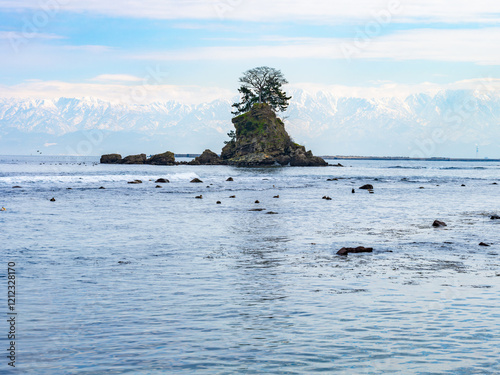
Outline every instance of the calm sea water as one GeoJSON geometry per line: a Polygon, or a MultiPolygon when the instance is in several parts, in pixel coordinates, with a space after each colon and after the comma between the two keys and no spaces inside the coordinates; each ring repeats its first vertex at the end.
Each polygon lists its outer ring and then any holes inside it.
{"type": "Polygon", "coordinates": [[[305,374],[500,374],[500,220],[489,219],[500,210],[500,167],[499,163],[380,161],[343,161],[346,167],[245,169],[222,166],[182,166],[98,165],[98,158],[26,157],[0,157],[0,205],[8,210],[0,212],[2,309],[0,343],[5,354],[7,347],[6,298],[7,261],[15,261],[17,274],[17,368],[11,372],[4,354],[0,360],[0,372],[23,374],[305,374]],[[342,246],[374,246],[373,254],[335,255],[342,246]],[[374,195],[356,188],[366,183],[374,184],[374,195]],[[440,230],[430,227],[436,218],[449,224],[440,230]],[[168,178],[171,182],[155,189],[155,178],[168,178]],[[142,179],[144,184],[126,184],[132,179],[142,179]],[[204,184],[188,182],[198,176],[204,184]],[[481,242],[490,243],[490,247],[477,246],[481,242]],[[332,201],[320,199],[327,194],[332,201]]]}

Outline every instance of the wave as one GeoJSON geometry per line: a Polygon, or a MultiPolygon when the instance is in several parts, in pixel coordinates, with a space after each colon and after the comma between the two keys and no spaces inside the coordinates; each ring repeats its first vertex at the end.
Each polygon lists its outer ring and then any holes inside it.
{"type": "Polygon", "coordinates": [[[392,169],[423,169],[427,169],[427,167],[421,166],[390,166],[385,168],[392,169]]]}

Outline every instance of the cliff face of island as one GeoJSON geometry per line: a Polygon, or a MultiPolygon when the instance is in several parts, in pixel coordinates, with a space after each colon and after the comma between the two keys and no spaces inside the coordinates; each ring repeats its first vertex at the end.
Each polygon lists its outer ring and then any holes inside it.
{"type": "Polygon", "coordinates": [[[286,131],[282,120],[278,118],[269,105],[263,103],[261,104],[255,104],[250,111],[243,114],[232,119],[236,131],[235,139],[231,140],[222,150],[221,158],[224,164],[240,166],[260,166],[273,165],[277,163],[281,165],[302,166],[324,166],[328,165],[322,158],[313,156],[312,151],[306,151],[305,147],[294,143],[286,131]]]}

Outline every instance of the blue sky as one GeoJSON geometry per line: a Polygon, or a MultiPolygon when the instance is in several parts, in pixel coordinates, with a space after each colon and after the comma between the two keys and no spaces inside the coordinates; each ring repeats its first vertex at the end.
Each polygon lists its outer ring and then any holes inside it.
{"type": "Polygon", "coordinates": [[[176,100],[194,103],[235,95],[240,74],[251,67],[266,65],[281,69],[293,87],[334,91],[341,95],[369,95],[388,96],[448,88],[476,88],[486,76],[494,86],[500,77],[500,4],[483,0],[474,1],[354,0],[349,2],[318,0],[306,1],[221,0],[191,1],[156,0],[134,1],[89,0],[84,2],[71,0],[0,0],[0,96],[47,98],[66,96],[93,96],[111,100],[121,100],[124,91],[147,84],[148,100],[176,100]]]}

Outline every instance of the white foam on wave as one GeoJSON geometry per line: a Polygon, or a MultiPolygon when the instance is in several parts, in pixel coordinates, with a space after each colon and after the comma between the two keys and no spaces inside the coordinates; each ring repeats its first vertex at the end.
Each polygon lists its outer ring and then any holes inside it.
{"type": "MultiPolygon", "coordinates": [[[[49,184],[83,184],[125,182],[136,180],[148,181],[150,180],[154,181],[161,176],[157,175],[148,175],[126,174],[120,175],[114,174],[112,175],[70,175],[66,176],[56,175],[25,175],[4,177],[0,177],[0,185],[7,185],[40,184],[38,183],[49,184]]],[[[196,173],[177,173],[168,175],[165,177],[171,181],[189,181],[195,178],[199,178],[196,173]]]]}
{"type": "Polygon", "coordinates": [[[195,173],[189,172],[186,172],[182,173],[169,174],[166,178],[171,181],[181,181],[188,180],[190,181],[195,178],[201,178],[195,173]]]}

